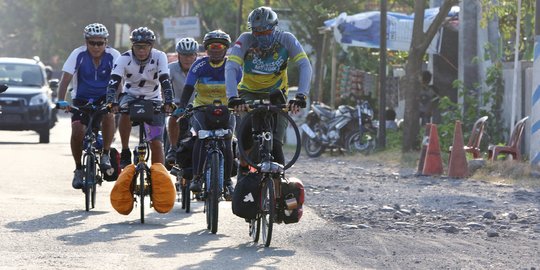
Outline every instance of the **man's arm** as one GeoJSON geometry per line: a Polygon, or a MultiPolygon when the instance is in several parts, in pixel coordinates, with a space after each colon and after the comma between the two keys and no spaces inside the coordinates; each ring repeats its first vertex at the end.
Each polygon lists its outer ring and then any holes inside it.
{"type": "Polygon", "coordinates": [[[288,49],[291,61],[296,62],[299,68],[298,94],[308,95],[310,91],[310,86],[312,73],[312,69],[311,64],[308,57],[299,41],[298,41],[294,35],[288,32],[284,32],[282,35],[282,41],[285,46],[288,49]]]}
{"type": "Polygon", "coordinates": [[[67,89],[73,77],[73,75],[69,73],[64,71],[62,75],[61,80],[59,86],[58,100],[60,101],[65,100],[66,92],[67,94],[67,89]]]}

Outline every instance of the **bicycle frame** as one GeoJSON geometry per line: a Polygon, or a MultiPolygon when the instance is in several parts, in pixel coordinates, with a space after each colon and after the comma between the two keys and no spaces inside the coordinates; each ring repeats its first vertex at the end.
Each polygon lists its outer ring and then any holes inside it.
{"type": "Polygon", "coordinates": [[[71,106],[72,110],[81,112],[90,118],[86,127],[83,139],[83,169],[84,173],[83,190],[85,194],[85,210],[87,211],[95,207],[96,193],[96,186],[97,184],[101,185],[102,181],[101,172],[99,166],[99,156],[101,153],[101,149],[97,149],[95,146],[97,139],[97,132],[93,127],[94,121],[97,116],[105,111],[104,107],[99,109],[97,105],[92,104],[90,100],[87,104],[81,107],[71,106]]]}
{"type": "MultiPolygon", "coordinates": [[[[144,125],[144,121],[140,121],[139,119],[130,119],[134,123],[138,123],[139,127],[139,141],[138,145],[135,149],[135,153],[134,156],[136,159],[134,163],[136,167],[135,174],[132,179],[132,184],[134,188],[134,199],[137,203],[137,196],[139,197],[140,211],[140,215],[141,223],[145,223],[144,200],[145,196],[149,196],[150,200],[150,207],[152,207],[152,197],[151,172],[147,162],[149,155],[150,149],[146,141],[146,135],[144,125]]],[[[160,108],[154,107],[154,112],[160,112],[160,108]]],[[[124,108],[121,112],[127,112],[124,108]]],[[[133,101],[136,102],[137,100],[133,101]]]]}
{"type": "Polygon", "coordinates": [[[301,142],[298,127],[287,113],[287,105],[274,105],[261,102],[259,104],[249,105],[252,110],[248,113],[252,115],[251,120],[246,116],[240,125],[239,130],[242,131],[246,128],[248,121],[252,121],[252,131],[253,137],[255,143],[253,147],[257,150],[256,162],[246,152],[240,140],[238,146],[241,156],[248,164],[256,169],[262,175],[262,180],[259,185],[260,196],[259,207],[259,212],[256,218],[250,221],[250,234],[256,243],[259,239],[259,235],[262,226],[262,233],[264,244],[267,248],[271,241],[274,222],[281,223],[282,219],[279,213],[283,206],[280,198],[281,194],[281,181],[285,176],[285,170],[295,163],[300,153],[301,144],[297,143],[296,151],[292,159],[284,165],[275,162],[272,155],[273,147],[273,136],[275,115],[279,114],[286,118],[293,128],[296,134],[297,142],[301,142]],[[256,127],[254,123],[258,124],[256,127]]]}
{"type": "MultiPolygon", "coordinates": [[[[218,205],[224,194],[224,183],[225,157],[223,151],[226,147],[225,144],[225,140],[232,138],[232,130],[220,128],[218,129],[202,129],[197,131],[197,138],[203,144],[203,148],[206,153],[204,162],[203,163],[203,174],[204,178],[201,197],[205,202],[205,210],[207,222],[207,227],[214,235],[217,231],[218,225],[219,208],[218,205]]],[[[202,105],[188,110],[188,115],[191,116],[193,111],[197,110],[201,111],[206,108],[213,105],[202,105]]]]}

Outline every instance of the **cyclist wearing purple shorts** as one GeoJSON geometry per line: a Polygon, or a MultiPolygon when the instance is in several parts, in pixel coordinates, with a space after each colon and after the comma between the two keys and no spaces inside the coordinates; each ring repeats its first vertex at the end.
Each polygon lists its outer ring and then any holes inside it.
{"type": "MultiPolygon", "coordinates": [[[[118,112],[120,108],[127,108],[131,102],[137,99],[151,100],[156,105],[161,105],[164,101],[164,109],[166,113],[171,113],[174,109],[172,88],[169,78],[169,72],[166,54],[152,47],[156,38],[153,31],[145,27],[140,27],[132,31],[130,38],[132,43],[132,49],[122,54],[115,63],[111,76],[111,80],[108,87],[107,100],[112,112],[118,112]],[[116,93],[123,78],[124,82],[122,92],[119,104],[116,97],[116,93]]],[[[149,143],[151,152],[151,163],[164,163],[164,153],[162,144],[162,140],[165,118],[163,113],[154,114],[152,123],[145,123],[146,138],[149,143]]],[[[131,152],[129,148],[129,138],[131,130],[131,120],[128,113],[124,113],[120,115],[119,126],[119,130],[122,144],[121,163],[121,168],[131,164],[131,152]]]]}

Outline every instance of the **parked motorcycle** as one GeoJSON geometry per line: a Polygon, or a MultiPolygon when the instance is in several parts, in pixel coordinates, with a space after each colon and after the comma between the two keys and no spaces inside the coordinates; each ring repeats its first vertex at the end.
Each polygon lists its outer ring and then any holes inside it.
{"type": "Polygon", "coordinates": [[[336,111],[324,104],[317,102],[312,104],[311,109],[306,118],[306,122],[300,126],[303,132],[302,137],[302,144],[308,156],[313,157],[319,157],[326,149],[335,150],[344,150],[350,153],[360,152],[368,155],[375,147],[376,130],[372,123],[373,111],[368,101],[352,96],[356,101],[355,107],[346,105],[339,105],[336,111]]]}

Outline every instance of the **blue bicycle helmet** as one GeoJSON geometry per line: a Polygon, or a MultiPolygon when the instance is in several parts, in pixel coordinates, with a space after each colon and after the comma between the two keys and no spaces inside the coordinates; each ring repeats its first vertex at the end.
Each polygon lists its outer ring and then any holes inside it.
{"type": "Polygon", "coordinates": [[[261,32],[269,30],[273,30],[278,23],[278,17],[276,13],[269,7],[262,6],[253,10],[248,16],[248,22],[247,20],[248,28],[254,32],[261,32]]]}

